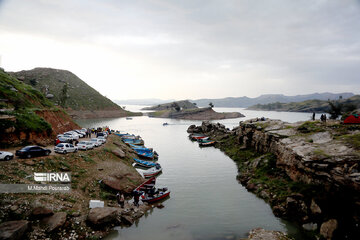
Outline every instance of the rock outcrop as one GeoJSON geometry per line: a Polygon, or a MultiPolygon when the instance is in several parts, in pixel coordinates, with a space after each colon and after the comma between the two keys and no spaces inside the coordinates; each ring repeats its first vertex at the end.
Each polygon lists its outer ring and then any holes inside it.
{"type": "Polygon", "coordinates": [[[260,228],[256,228],[256,229],[251,230],[249,234],[248,240],[291,240],[285,233],[278,231],[271,231],[260,228]]]}
{"type": "Polygon", "coordinates": [[[116,222],[118,217],[119,211],[119,209],[118,208],[110,207],[105,207],[101,208],[95,208],[91,209],[87,218],[87,219],[91,224],[96,225],[102,225],[116,222]]]}
{"type": "Polygon", "coordinates": [[[67,215],[65,212],[58,212],[53,215],[44,219],[43,222],[47,227],[46,230],[48,232],[52,232],[59,229],[60,228],[65,224],[67,215]]]}
{"type": "Polygon", "coordinates": [[[192,125],[188,129],[188,133],[203,133],[218,141],[216,145],[236,161],[239,168],[239,180],[248,190],[254,192],[260,197],[268,201],[272,207],[275,215],[298,222],[306,229],[312,230],[321,226],[321,233],[326,239],[351,237],[360,235],[360,160],[357,142],[360,138],[360,126],[344,126],[336,122],[321,123],[316,121],[310,122],[300,122],[292,124],[286,123],[279,120],[253,119],[244,122],[240,122],[239,126],[231,130],[220,124],[212,124],[204,121],[201,126],[192,125]],[[245,154],[242,160],[239,156],[242,150],[250,150],[254,152],[255,158],[249,159],[245,154]],[[328,223],[328,219],[337,219],[335,228],[333,222],[328,223]],[[265,178],[257,180],[262,173],[265,178]]]}
{"type": "Polygon", "coordinates": [[[17,221],[12,221],[4,222],[0,224],[0,239],[3,240],[19,240],[24,239],[24,235],[27,230],[29,227],[29,222],[25,220],[19,220],[17,221]]]}

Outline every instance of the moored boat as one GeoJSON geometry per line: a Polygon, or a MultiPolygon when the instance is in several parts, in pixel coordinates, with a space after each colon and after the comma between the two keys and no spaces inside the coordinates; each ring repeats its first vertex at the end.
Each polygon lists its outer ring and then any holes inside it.
{"type": "Polygon", "coordinates": [[[143,176],[146,178],[152,177],[158,175],[161,171],[162,173],[162,169],[160,165],[158,165],[156,166],[151,168],[146,171],[143,172],[143,176]]]}
{"type": "Polygon", "coordinates": [[[135,189],[134,191],[145,191],[149,189],[151,189],[155,186],[156,180],[156,178],[154,177],[151,178],[145,181],[136,188],[135,189]]]}
{"type": "Polygon", "coordinates": [[[156,167],[158,164],[161,167],[159,163],[149,162],[151,161],[146,161],[134,158],[135,163],[139,165],[147,168],[156,167]]]}
{"type": "Polygon", "coordinates": [[[162,188],[158,188],[156,189],[155,187],[151,189],[146,191],[141,197],[142,202],[153,203],[161,200],[167,198],[170,194],[170,192],[167,187],[162,188]]]}
{"type": "Polygon", "coordinates": [[[206,146],[211,146],[215,145],[216,141],[210,140],[202,140],[200,141],[199,142],[199,146],[205,147],[206,146]]]}

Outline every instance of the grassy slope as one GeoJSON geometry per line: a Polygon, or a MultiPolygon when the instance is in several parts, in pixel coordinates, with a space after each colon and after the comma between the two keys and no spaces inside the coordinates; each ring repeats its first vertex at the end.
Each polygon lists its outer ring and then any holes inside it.
{"type": "Polygon", "coordinates": [[[42,92],[44,90],[44,86],[48,86],[49,92],[54,95],[52,102],[59,103],[60,101],[61,92],[65,83],[69,83],[68,94],[69,97],[66,102],[66,107],[76,110],[111,110],[126,111],[110,100],[91,87],[71,72],[64,70],[60,70],[48,68],[36,68],[32,70],[13,73],[16,77],[24,79],[24,83],[31,84],[42,92]],[[36,80],[37,84],[34,84],[34,80],[36,80]]]}
{"type": "Polygon", "coordinates": [[[0,108],[10,109],[14,109],[14,111],[9,111],[1,112],[2,115],[6,114],[12,116],[16,116],[16,121],[8,120],[4,119],[0,121],[0,127],[2,131],[8,128],[13,126],[19,131],[34,131],[38,132],[45,131],[51,131],[51,125],[42,118],[35,114],[35,111],[37,111],[45,109],[54,108],[54,106],[49,100],[44,97],[44,95],[37,90],[30,86],[20,81],[1,70],[0,71],[0,98],[8,100],[5,102],[1,102],[0,108]]]}
{"type": "MultiPolygon", "coordinates": [[[[247,109],[254,110],[267,110],[280,111],[301,112],[327,112],[329,109],[329,105],[327,101],[317,100],[309,100],[301,102],[283,103],[278,102],[267,104],[258,104],[250,107],[247,109]]],[[[356,105],[359,109],[360,105],[360,95],[356,95],[352,97],[341,101],[344,104],[351,104],[356,105]]]]}

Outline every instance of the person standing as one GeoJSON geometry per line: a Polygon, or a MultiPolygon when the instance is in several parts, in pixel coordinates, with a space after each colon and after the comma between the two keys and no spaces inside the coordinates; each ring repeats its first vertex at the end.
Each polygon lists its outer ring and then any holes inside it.
{"type": "Polygon", "coordinates": [[[140,207],[139,206],[139,201],[140,193],[138,191],[134,190],[133,192],[134,200],[134,206],[140,207]]]}
{"type": "Polygon", "coordinates": [[[120,194],[119,191],[116,196],[117,200],[118,203],[121,208],[124,208],[124,204],[125,200],[123,193],[120,194]]]}
{"type": "Polygon", "coordinates": [[[313,112],[312,119],[314,122],[315,118],[315,112],[313,112]]]}

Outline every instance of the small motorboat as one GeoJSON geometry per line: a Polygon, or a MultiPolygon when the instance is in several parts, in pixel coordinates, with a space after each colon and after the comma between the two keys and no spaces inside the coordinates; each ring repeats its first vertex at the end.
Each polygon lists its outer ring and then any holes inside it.
{"type": "Polygon", "coordinates": [[[198,140],[199,139],[207,138],[207,136],[202,134],[192,134],[188,136],[190,137],[189,138],[194,141],[198,140]]]}
{"type": "Polygon", "coordinates": [[[126,120],[132,120],[132,118],[130,117],[126,117],[126,120]]]}
{"type": "Polygon", "coordinates": [[[158,165],[156,166],[151,168],[146,171],[143,172],[144,179],[145,178],[147,178],[152,177],[158,175],[161,171],[162,173],[162,169],[160,165],[158,165]]]}
{"type": "Polygon", "coordinates": [[[161,200],[167,198],[170,194],[170,192],[167,187],[161,188],[156,188],[154,187],[150,189],[145,191],[145,192],[141,197],[142,202],[153,203],[161,200]]]}
{"type": "Polygon", "coordinates": [[[137,155],[140,157],[152,160],[156,159],[158,157],[152,152],[137,151],[135,150],[137,155]]]}
{"type": "Polygon", "coordinates": [[[199,142],[199,146],[204,147],[208,146],[212,146],[215,145],[216,141],[210,140],[203,140],[199,142]]]}
{"type": "Polygon", "coordinates": [[[165,126],[170,125],[166,122],[162,124],[164,125],[162,126],[165,126]]]}
{"type": "Polygon", "coordinates": [[[134,158],[135,163],[143,167],[147,168],[156,167],[158,164],[161,167],[159,163],[149,162],[151,161],[146,161],[134,158]]]}
{"type": "Polygon", "coordinates": [[[129,144],[130,147],[137,152],[139,152],[152,153],[153,151],[153,149],[151,148],[147,148],[135,145],[129,144]]]}
{"type": "Polygon", "coordinates": [[[134,191],[144,191],[154,188],[156,182],[156,178],[154,177],[151,178],[145,181],[137,187],[136,187],[134,191]]]}

